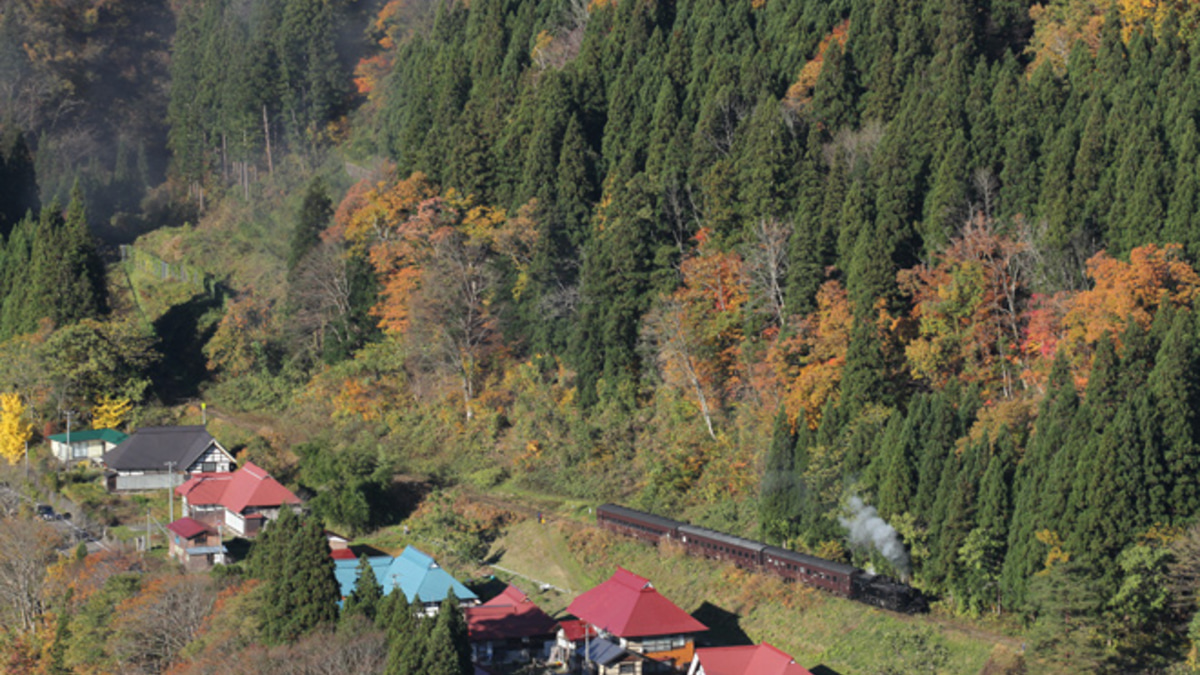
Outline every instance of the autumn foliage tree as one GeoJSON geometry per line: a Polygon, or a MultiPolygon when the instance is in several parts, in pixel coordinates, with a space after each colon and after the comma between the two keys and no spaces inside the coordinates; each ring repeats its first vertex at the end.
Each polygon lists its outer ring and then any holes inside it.
{"type": "Polygon", "coordinates": [[[656,347],[661,372],[668,383],[683,388],[693,396],[704,420],[709,435],[715,438],[713,415],[722,408],[723,397],[738,378],[738,351],[741,341],[741,308],[748,300],[747,282],[740,254],[721,251],[714,246],[707,230],[703,228],[697,235],[697,254],[681,262],[682,286],[664,299],[646,318],[646,334],[656,347]]]}
{"type": "Polygon", "coordinates": [[[0,455],[7,459],[10,464],[15,464],[21,460],[25,453],[28,441],[32,438],[33,426],[28,417],[26,406],[17,393],[1,393],[0,398],[0,455]]]}
{"type": "Polygon", "coordinates": [[[1094,283],[1093,289],[1081,292],[1074,297],[1064,319],[1067,336],[1072,342],[1094,345],[1103,333],[1117,339],[1131,320],[1144,329],[1149,327],[1160,308],[1169,305],[1175,308],[1191,306],[1200,291],[1200,276],[1184,257],[1182,247],[1176,243],[1163,246],[1149,244],[1130,250],[1128,263],[1101,251],[1087,261],[1087,274],[1094,283]]]}
{"type": "Polygon", "coordinates": [[[1011,398],[1018,383],[1017,361],[1022,334],[1026,295],[1019,258],[1025,250],[1025,245],[996,233],[991,223],[981,215],[973,219],[939,256],[936,266],[919,265],[898,273],[898,285],[914,300],[910,318],[916,325],[916,335],[905,348],[910,370],[915,377],[929,381],[936,386],[944,386],[948,378],[958,378],[966,382],[978,382],[989,388],[995,388],[1006,398],[1011,398]]]}
{"type": "Polygon", "coordinates": [[[817,310],[800,321],[796,335],[785,340],[777,347],[780,376],[786,383],[785,405],[791,419],[797,419],[802,411],[809,426],[815,430],[827,401],[836,397],[845,365],[854,319],[854,311],[846,290],[840,281],[830,280],[823,284],[817,294],[817,310]]]}
{"type": "Polygon", "coordinates": [[[92,424],[94,429],[118,429],[127,422],[132,409],[132,401],[126,397],[117,397],[102,395],[92,410],[92,424]]]}
{"type": "Polygon", "coordinates": [[[419,361],[436,372],[451,374],[457,381],[466,419],[474,417],[472,406],[487,357],[497,345],[498,317],[495,309],[500,278],[499,264],[505,264],[517,274],[511,293],[518,296],[524,287],[537,233],[534,201],[510,215],[503,210],[479,204],[451,189],[439,196],[439,189],[418,172],[394,183],[387,179],[364,191],[353,191],[338,209],[333,229],[328,236],[345,238],[352,250],[365,254],[380,281],[379,299],[371,311],[386,334],[410,336],[420,348],[419,361]]]}

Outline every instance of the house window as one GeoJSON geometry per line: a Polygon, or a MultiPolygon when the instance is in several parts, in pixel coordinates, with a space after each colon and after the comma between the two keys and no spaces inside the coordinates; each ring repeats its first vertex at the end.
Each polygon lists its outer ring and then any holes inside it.
{"type": "Polygon", "coordinates": [[[88,454],[87,446],[82,444],[74,444],[71,446],[73,457],[78,459],[81,458],[86,458],[88,454]]]}
{"type": "Polygon", "coordinates": [[[636,664],[632,663],[622,663],[619,667],[619,673],[624,674],[636,674],[636,664]]]}
{"type": "Polygon", "coordinates": [[[201,464],[201,471],[206,473],[217,472],[217,464],[214,462],[205,462],[201,464]]]}
{"type": "Polygon", "coordinates": [[[670,638],[657,638],[655,639],[646,640],[643,644],[644,651],[648,653],[653,652],[660,652],[669,651],[671,648],[672,642],[670,638]]]}

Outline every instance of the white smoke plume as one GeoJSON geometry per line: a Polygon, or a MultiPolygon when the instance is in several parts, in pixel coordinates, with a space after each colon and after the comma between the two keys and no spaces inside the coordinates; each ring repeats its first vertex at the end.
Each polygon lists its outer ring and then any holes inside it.
{"type": "Polygon", "coordinates": [[[902,577],[907,578],[911,572],[911,564],[909,556],[896,530],[880,517],[875,506],[866,505],[857,495],[849,499],[850,518],[839,517],[839,523],[849,531],[848,537],[851,545],[858,547],[873,547],[889,560],[902,577]]]}

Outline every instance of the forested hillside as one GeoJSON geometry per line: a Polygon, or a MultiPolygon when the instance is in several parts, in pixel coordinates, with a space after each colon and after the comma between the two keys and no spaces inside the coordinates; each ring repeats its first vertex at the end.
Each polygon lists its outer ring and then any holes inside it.
{"type": "Polygon", "coordinates": [[[939,612],[1020,617],[1047,664],[1124,669],[1181,664],[1200,633],[1196,612],[1200,498],[1200,273],[1200,6],[1183,0],[1025,2],[1021,0],[480,0],[425,3],[418,0],[201,0],[50,3],[22,0],[0,11],[0,150],[1,336],[13,364],[0,380],[48,419],[67,402],[86,412],[116,379],[149,421],[190,391],[221,405],[312,425],[313,437],[293,448],[275,438],[248,443],[247,456],[315,496],[311,507],[330,524],[360,532],[390,522],[386,491],[395,471],[637,506],[904,576],[939,599],[939,612]],[[79,237],[85,202],[93,230],[111,240],[152,227],[137,249],[220,280],[204,297],[148,285],[125,266],[106,299],[96,251],[79,237]],[[133,347],[137,358],[36,379],[74,321],[133,347]],[[879,512],[905,544],[905,560],[847,540],[844,522],[857,498],[879,512]],[[115,92],[110,106],[87,105],[89,86],[115,92]],[[80,135],[94,141],[81,160],[66,154],[80,135]],[[48,249],[72,252],[56,269],[44,261],[48,249]],[[137,25],[135,44],[112,37],[137,25]]]}

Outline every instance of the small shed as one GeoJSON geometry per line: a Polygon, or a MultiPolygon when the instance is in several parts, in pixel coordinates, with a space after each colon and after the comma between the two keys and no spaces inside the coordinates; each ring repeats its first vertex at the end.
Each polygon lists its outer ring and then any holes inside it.
{"type": "Polygon", "coordinates": [[[50,443],[51,453],[63,464],[87,460],[98,461],[108,452],[127,439],[128,435],[114,429],[75,430],[67,433],[50,435],[46,438],[50,443]]]}
{"type": "Polygon", "coordinates": [[[170,534],[169,555],[183,564],[188,571],[203,571],[209,569],[215,564],[225,564],[227,551],[223,545],[219,533],[204,523],[188,517],[183,517],[166,526],[170,534]]]}

